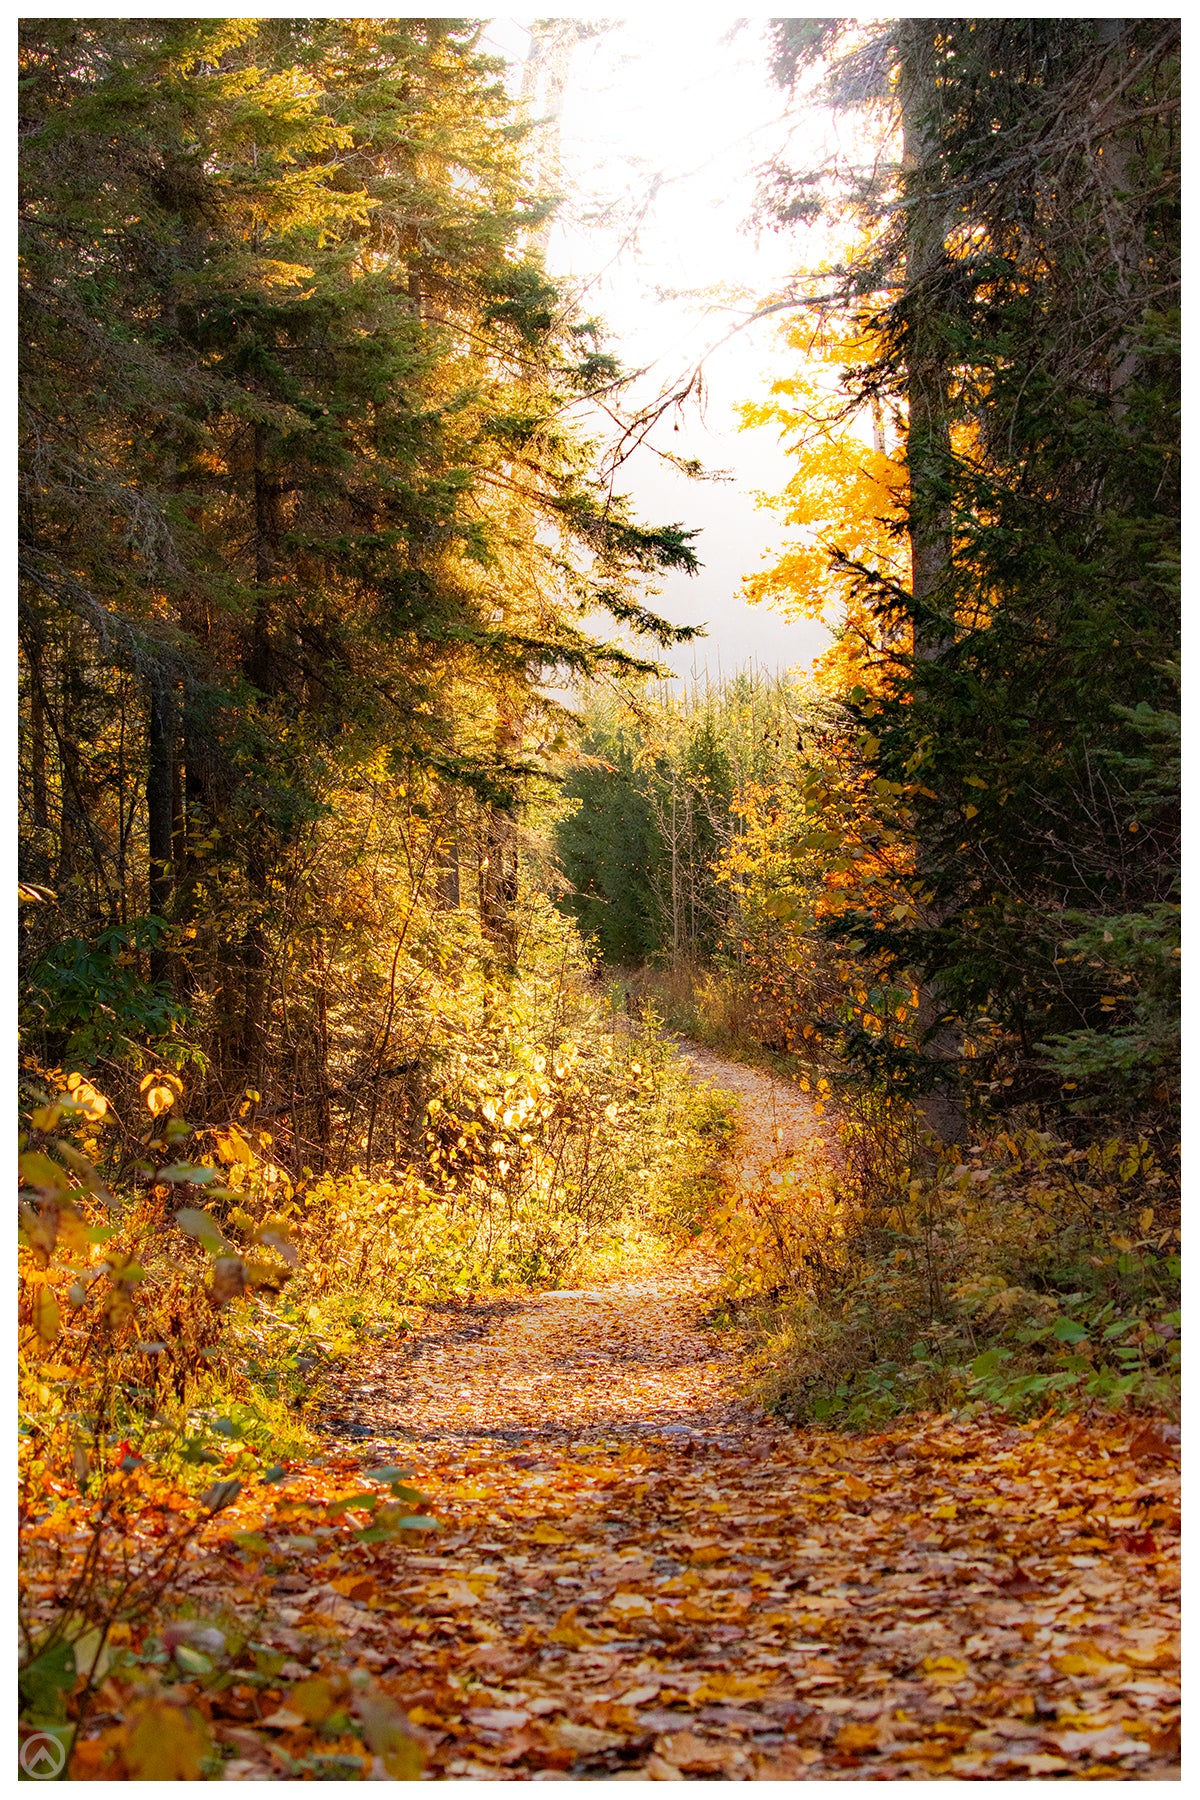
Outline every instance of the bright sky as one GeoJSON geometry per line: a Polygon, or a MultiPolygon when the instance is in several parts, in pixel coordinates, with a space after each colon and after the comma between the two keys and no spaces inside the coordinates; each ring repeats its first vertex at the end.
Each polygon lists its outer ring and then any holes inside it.
{"type": "MultiPolygon", "coordinates": [[[[670,577],[655,607],[676,622],[707,624],[707,637],[663,656],[682,676],[727,673],[754,661],[768,670],[808,663],[829,639],[813,622],[790,623],[738,596],[742,576],[762,566],[786,534],[776,515],[755,506],[754,492],[781,490],[790,470],[772,431],[739,431],[735,403],[764,396],[782,361],[777,324],[769,319],[748,327],[721,348],[712,348],[807,256],[802,232],[754,234],[748,226],[757,169],[782,142],[783,97],[768,78],[764,21],[652,15],[620,22],[574,48],[561,116],[561,155],[571,193],[548,243],[548,260],[554,273],[578,283],[585,307],[606,320],[612,347],[627,367],[647,369],[636,394],[646,400],[688,374],[702,356],[707,399],[703,411],[694,403],[656,428],[651,443],[729,474],[728,481],[699,483],[679,474],[647,447],[624,464],[621,481],[643,519],[700,526],[701,575],[670,577]]],[[[496,21],[490,41],[514,60],[525,56],[529,33],[516,22],[496,21]]]]}

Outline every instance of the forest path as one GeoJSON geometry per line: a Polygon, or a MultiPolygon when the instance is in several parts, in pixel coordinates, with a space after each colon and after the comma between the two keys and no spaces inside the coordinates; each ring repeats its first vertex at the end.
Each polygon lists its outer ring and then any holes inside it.
{"type": "MultiPolygon", "coordinates": [[[[740,1364],[735,1350],[698,1322],[721,1285],[720,1246],[703,1236],[683,1252],[638,1268],[632,1275],[590,1289],[513,1295],[425,1308],[419,1333],[382,1354],[364,1378],[360,1368],[334,1392],[323,1428],[333,1436],[431,1452],[540,1441],[562,1445],[589,1435],[639,1442],[653,1435],[731,1445],[762,1422],[740,1394],[740,1364]]],[[[815,1150],[821,1129],[808,1098],[796,1086],[691,1045],[682,1051],[700,1082],[737,1095],[738,1123],[730,1161],[739,1186],[754,1186],[776,1159],[815,1150]]]]}
{"type": "MultiPolygon", "coordinates": [[[[686,1253],[592,1290],[519,1294],[425,1309],[412,1334],[351,1366],[327,1405],[328,1461],[319,1478],[293,1477],[280,1513],[297,1521],[329,1495],[331,1478],[352,1494],[380,1463],[408,1467],[441,1528],[387,1543],[295,1538],[291,1571],[277,1576],[256,1636],[292,1658],[284,1673],[361,1667],[406,1711],[433,1778],[823,1779],[1173,1774],[1172,1575],[1153,1532],[1124,1546],[1099,1516],[1135,1431],[1063,1426],[1039,1432],[920,1419],[868,1437],[788,1429],[764,1417],[743,1397],[737,1352],[702,1323],[720,1274],[712,1246],[699,1239],[686,1253]]],[[[697,1049],[689,1052],[697,1077],[740,1093],[743,1121],[733,1156],[750,1182],[779,1154],[801,1151],[819,1125],[798,1090],[697,1049]]],[[[265,1739],[241,1730],[232,1772],[247,1779],[297,1772],[323,1744],[285,1703],[265,1739]]],[[[1138,1493],[1170,1504],[1169,1446],[1143,1432],[1138,1493]]]]}

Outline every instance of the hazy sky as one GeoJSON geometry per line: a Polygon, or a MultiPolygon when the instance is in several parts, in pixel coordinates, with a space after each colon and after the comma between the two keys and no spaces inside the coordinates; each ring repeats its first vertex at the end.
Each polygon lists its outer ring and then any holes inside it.
{"type": "MultiPolygon", "coordinates": [[[[729,474],[729,481],[698,483],[680,475],[650,449],[640,449],[625,463],[619,485],[632,494],[642,518],[702,527],[697,549],[705,567],[697,578],[671,577],[655,605],[677,623],[707,623],[708,637],[663,656],[679,673],[731,671],[753,660],[770,669],[809,662],[829,639],[816,622],[789,623],[765,608],[748,606],[737,594],[743,576],[761,566],[786,535],[776,515],[755,507],[755,490],[779,492],[790,471],[771,430],[739,431],[735,403],[762,397],[786,358],[772,320],[750,326],[721,348],[713,348],[804,257],[801,236],[747,230],[757,168],[780,143],[783,98],[767,76],[763,22],[676,15],[622,21],[574,49],[560,122],[562,160],[571,191],[547,246],[552,271],[578,283],[585,306],[607,321],[611,345],[626,366],[647,369],[637,393],[647,399],[687,374],[702,357],[708,398],[702,412],[694,403],[658,427],[651,442],[729,474]]],[[[497,22],[492,40],[510,56],[523,57],[529,34],[516,23],[497,22]]]]}

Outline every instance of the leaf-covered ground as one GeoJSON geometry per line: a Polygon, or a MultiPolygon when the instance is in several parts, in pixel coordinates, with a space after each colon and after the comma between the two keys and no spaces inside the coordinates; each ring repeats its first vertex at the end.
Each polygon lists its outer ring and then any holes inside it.
{"type": "MultiPolygon", "coordinates": [[[[353,1367],[328,1405],[326,1463],[245,1494],[212,1524],[183,1581],[189,1611],[197,1621],[240,1621],[250,1650],[221,1692],[180,1683],[225,1759],[225,1779],[365,1773],[389,1734],[367,1715],[406,1720],[416,1747],[396,1743],[374,1770],[449,1778],[853,1779],[1106,1777],[1171,1779],[1177,1775],[1177,1482],[1172,1431],[1152,1422],[1060,1422],[1031,1427],[926,1420],[863,1436],[780,1428],[741,1398],[737,1355],[702,1321],[716,1277],[701,1243],[689,1257],[594,1291],[524,1295],[426,1311],[410,1335],[353,1367]],[[372,1506],[401,1466],[440,1528],[371,1534],[372,1506]]],[[[103,1709],[74,1764],[79,1773],[107,1774],[103,1709]]],[[[779,1122],[767,1106],[749,1128],[774,1134],[779,1122]]]]}

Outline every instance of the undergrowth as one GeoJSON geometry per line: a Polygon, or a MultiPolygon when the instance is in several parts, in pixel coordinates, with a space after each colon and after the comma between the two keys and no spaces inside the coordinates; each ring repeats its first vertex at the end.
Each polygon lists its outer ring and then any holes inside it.
{"type": "Polygon", "coordinates": [[[424,1304],[504,1288],[552,1287],[602,1275],[699,1229],[714,1198],[727,1120],[717,1099],[698,1091],[655,1017],[618,1021],[557,919],[547,926],[559,955],[493,983],[456,996],[458,1034],[444,1034],[422,1068],[423,1110],[403,1161],[322,1174],[284,1167],[248,1093],[235,1118],[204,1124],[187,1118],[187,1076],[147,1055],[103,1091],[92,1073],[26,1063],[22,1090],[19,1404],[22,1578],[39,1597],[20,1608],[27,1720],[76,1731],[113,1645],[164,1606],[188,1543],[249,1482],[275,1483],[295,1464],[320,1459],[319,1407],[326,1376],[370,1340],[403,1335],[424,1304]],[[158,1547],[135,1581],[129,1577],[127,1545],[148,1531],[158,1547]]]}
{"type": "MultiPolygon", "coordinates": [[[[1148,1144],[1115,1140],[1076,1149],[1042,1131],[1001,1132],[939,1160],[910,1120],[910,1161],[891,1177],[875,1163],[873,1191],[865,1191],[863,1129],[842,1119],[842,1149],[818,1167],[783,1161],[728,1220],[731,1278],[721,1318],[748,1333],[761,1400],[790,1419],[864,1429],[906,1412],[1000,1410],[1017,1417],[1096,1406],[1176,1412],[1179,1380],[1179,1235],[1176,1191],[1148,1144]]],[[[876,1158],[887,1133],[871,1139],[876,1158]]]]}

